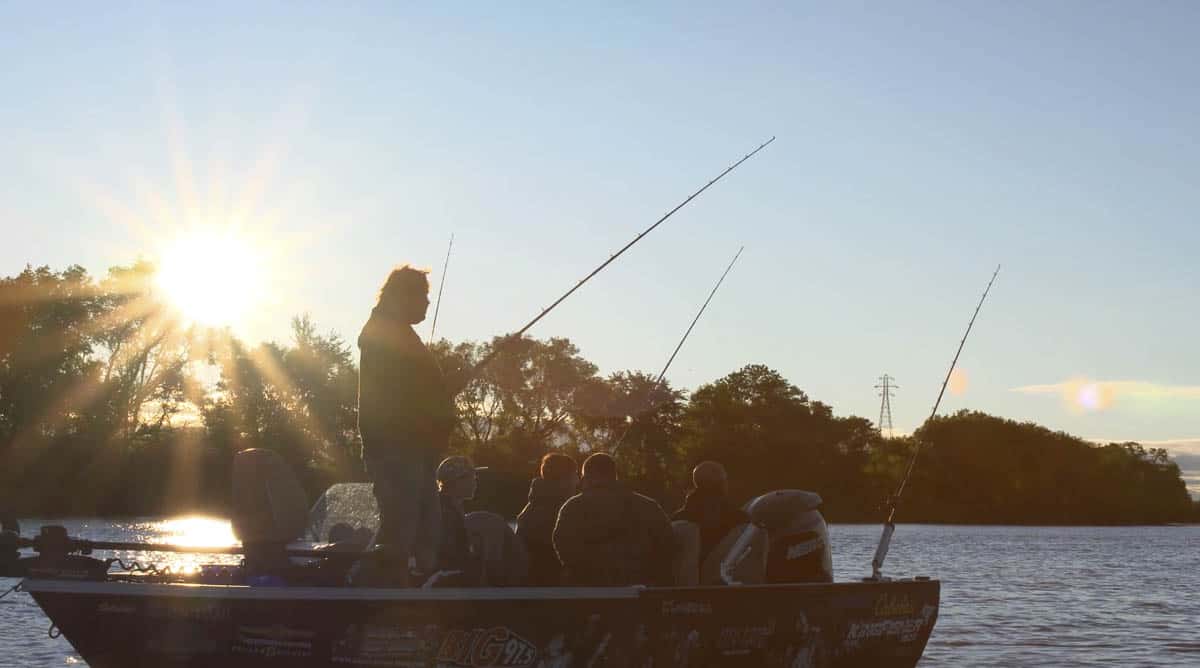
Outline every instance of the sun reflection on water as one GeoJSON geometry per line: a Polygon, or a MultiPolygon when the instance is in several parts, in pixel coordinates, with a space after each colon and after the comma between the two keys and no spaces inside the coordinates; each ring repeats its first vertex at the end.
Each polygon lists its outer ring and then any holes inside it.
{"type": "MultiPolygon", "coordinates": [[[[184,516],[157,520],[143,520],[117,526],[121,531],[121,539],[152,544],[165,544],[192,547],[205,547],[222,548],[239,544],[227,519],[199,516],[184,516]]],[[[241,555],[192,553],[174,553],[151,550],[122,550],[112,552],[112,556],[121,559],[127,563],[136,562],[142,566],[153,565],[161,569],[165,567],[176,573],[193,573],[205,564],[235,564],[241,561],[241,555]]],[[[85,535],[89,533],[87,523],[79,527],[85,535]]],[[[103,541],[109,537],[95,536],[103,541]]]]}
{"type": "Polygon", "coordinates": [[[160,542],[189,547],[226,547],[239,544],[228,520],[199,516],[180,517],[159,521],[156,528],[158,535],[155,542],[160,542]]]}

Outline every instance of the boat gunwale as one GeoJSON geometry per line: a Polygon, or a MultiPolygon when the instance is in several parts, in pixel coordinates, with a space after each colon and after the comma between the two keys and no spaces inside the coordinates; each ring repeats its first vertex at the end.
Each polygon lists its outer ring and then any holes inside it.
{"type": "Polygon", "coordinates": [[[245,585],[114,581],[103,582],[74,580],[25,578],[21,584],[22,590],[31,593],[95,595],[103,596],[167,597],[243,600],[410,601],[554,600],[579,599],[604,600],[634,600],[646,592],[681,593],[700,591],[799,591],[834,588],[871,587],[882,585],[941,585],[938,579],[896,579],[877,581],[848,581],[828,583],[794,583],[681,587],[528,587],[412,589],[326,586],[322,587],[254,587],[245,585]]]}

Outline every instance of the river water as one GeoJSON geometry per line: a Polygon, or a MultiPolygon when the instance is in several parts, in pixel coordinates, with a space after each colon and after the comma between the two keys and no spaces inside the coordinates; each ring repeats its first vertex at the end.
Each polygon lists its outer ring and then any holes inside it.
{"type": "MultiPolygon", "coordinates": [[[[902,525],[897,528],[885,571],[892,576],[927,575],[942,580],[942,603],[939,617],[921,666],[1200,666],[1200,526],[1160,527],[1027,527],[902,525]]],[[[47,637],[49,622],[27,593],[16,592],[0,601],[0,666],[85,666],[66,640],[47,637]]],[[[59,520],[72,535],[99,540],[182,542],[198,545],[225,545],[233,540],[226,521],[191,518],[166,520],[59,520]]],[[[836,579],[847,580],[866,575],[879,531],[878,526],[838,525],[831,527],[836,579]]],[[[124,553],[114,556],[169,564],[176,570],[223,560],[219,558],[124,553]]],[[[41,521],[24,519],[21,524],[26,536],[35,532],[41,521]]],[[[0,585],[5,591],[17,581],[0,579],[0,585]]]]}

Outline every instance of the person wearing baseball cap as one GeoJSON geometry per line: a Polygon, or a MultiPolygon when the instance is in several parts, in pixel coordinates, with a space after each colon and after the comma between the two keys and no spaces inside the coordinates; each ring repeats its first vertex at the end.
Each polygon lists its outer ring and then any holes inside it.
{"type": "Polygon", "coordinates": [[[672,520],[690,521],[698,526],[701,540],[700,545],[699,560],[702,564],[709,554],[731,529],[739,525],[750,522],[749,514],[728,499],[728,478],[726,470],[720,463],[713,461],[702,461],[693,470],[693,489],[687,493],[683,506],[673,514],[672,520]]]}
{"type": "Polygon", "coordinates": [[[477,472],[487,470],[487,467],[475,467],[469,458],[462,456],[453,456],[443,459],[437,468],[436,475],[441,513],[441,538],[437,563],[438,570],[470,573],[476,560],[472,552],[466,529],[464,502],[473,498],[477,489],[477,472]]]}

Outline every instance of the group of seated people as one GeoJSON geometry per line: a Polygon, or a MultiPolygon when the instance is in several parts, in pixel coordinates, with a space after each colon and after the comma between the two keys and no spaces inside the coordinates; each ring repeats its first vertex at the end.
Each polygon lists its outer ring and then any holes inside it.
{"type": "MultiPolygon", "coordinates": [[[[628,489],[618,479],[616,461],[606,453],[594,453],[584,461],[581,472],[573,458],[561,453],[549,453],[541,459],[538,477],[530,485],[528,502],[517,518],[515,537],[527,558],[519,583],[534,586],[577,586],[670,585],[680,582],[681,555],[689,550],[681,542],[681,520],[698,534],[687,569],[696,570],[733,529],[750,521],[746,513],[727,499],[727,473],[718,462],[703,462],[693,470],[693,486],[682,507],[669,518],[657,501],[628,489]]],[[[442,537],[437,567],[446,571],[477,572],[486,560],[470,537],[463,502],[473,497],[477,483],[475,469],[466,457],[449,457],[436,470],[442,517],[442,537]]],[[[498,584],[496,577],[473,578],[488,584],[498,584]]],[[[506,527],[496,540],[513,540],[506,527]]]]}

